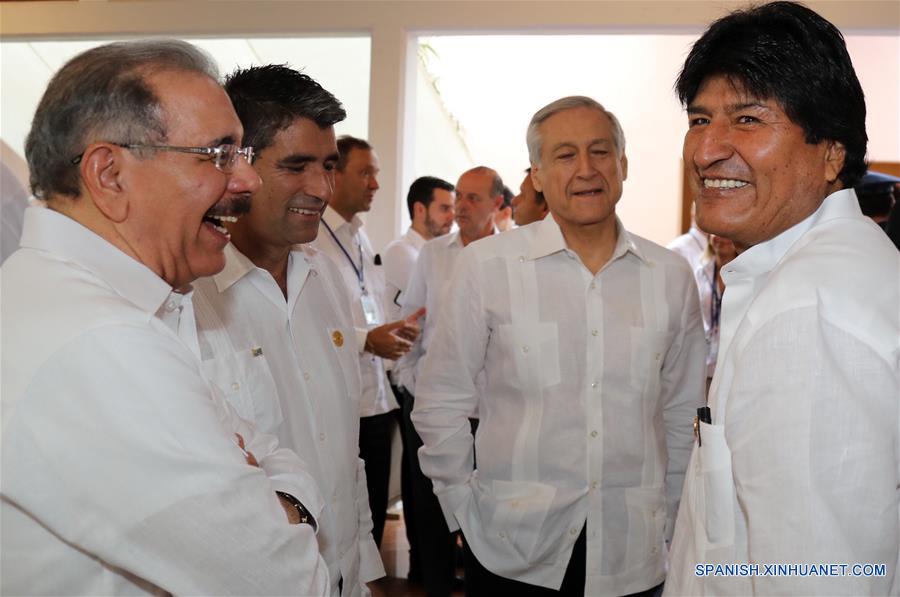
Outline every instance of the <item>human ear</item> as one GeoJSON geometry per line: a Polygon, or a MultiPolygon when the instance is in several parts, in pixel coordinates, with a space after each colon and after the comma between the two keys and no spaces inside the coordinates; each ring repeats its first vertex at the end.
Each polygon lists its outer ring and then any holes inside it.
{"type": "Polygon", "coordinates": [[[843,169],[846,159],[846,149],[844,145],[837,141],[826,141],[825,156],[825,181],[830,184],[836,180],[843,169]]]}
{"type": "Polygon", "coordinates": [[[532,184],[536,191],[541,192],[543,191],[543,187],[538,174],[539,170],[539,166],[532,165],[530,171],[530,175],[532,184]]]}
{"type": "Polygon", "coordinates": [[[123,156],[120,148],[107,143],[90,144],[83,154],[80,164],[80,171],[82,182],[95,206],[106,218],[116,223],[124,221],[128,213],[128,204],[122,180],[123,174],[123,156]]]}

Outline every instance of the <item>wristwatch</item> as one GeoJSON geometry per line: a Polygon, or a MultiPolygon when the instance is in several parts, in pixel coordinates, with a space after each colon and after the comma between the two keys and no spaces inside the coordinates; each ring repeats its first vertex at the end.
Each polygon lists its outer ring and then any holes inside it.
{"type": "Polygon", "coordinates": [[[277,495],[285,500],[295,508],[299,516],[300,524],[308,524],[313,527],[313,531],[317,531],[317,523],[315,519],[312,515],[298,499],[292,495],[288,493],[280,491],[276,491],[277,495]]]}

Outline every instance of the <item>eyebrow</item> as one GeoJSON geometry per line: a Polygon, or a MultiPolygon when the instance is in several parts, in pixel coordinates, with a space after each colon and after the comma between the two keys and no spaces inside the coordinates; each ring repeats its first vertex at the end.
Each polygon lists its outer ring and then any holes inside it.
{"type": "MultiPolygon", "coordinates": [[[[772,107],[758,100],[754,100],[752,101],[743,102],[727,105],[724,111],[728,114],[751,108],[771,109],[772,107]]],[[[688,106],[686,112],[689,114],[700,114],[707,115],[711,114],[712,110],[702,105],[693,104],[688,106]]]]}
{"type": "MultiPolygon", "coordinates": [[[[578,143],[570,141],[564,141],[557,144],[550,149],[551,153],[555,152],[559,149],[569,147],[573,148],[577,148],[578,143]]],[[[588,147],[590,147],[599,144],[612,146],[613,142],[609,139],[603,138],[597,138],[588,142],[588,147]]]]}
{"type": "Polygon", "coordinates": [[[235,144],[235,137],[231,135],[225,135],[227,136],[220,137],[210,142],[207,146],[210,147],[216,147],[220,145],[227,144],[235,144]]]}
{"type": "MultiPolygon", "coordinates": [[[[313,162],[317,160],[315,156],[307,154],[298,154],[292,154],[279,160],[277,164],[280,166],[295,166],[313,162]]],[[[332,153],[324,159],[325,162],[334,161],[334,162],[338,161],[339,157],[338,153],[332,153]]]]}

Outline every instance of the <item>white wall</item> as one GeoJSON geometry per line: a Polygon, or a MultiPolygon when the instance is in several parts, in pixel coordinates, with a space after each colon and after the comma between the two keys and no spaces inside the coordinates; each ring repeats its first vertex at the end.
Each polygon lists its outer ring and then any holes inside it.
{"type": "MultiPolygon", "coordinates": [[[[641,1],[491,0],[476,3],[460,0],[414,1],[257,1],[181,2],[147,1],[119,2],[3,2],[0,32],[6,40],[21,38],[101,38],[164,34],[182,37],[248,37],[314,35],[338,31],[371,35],[371,73],[368,138],[378,149],[383,168],[381,195],[395,200],[376,202],[367,220],[373,242],[379,249],[401,232],[403,208],[402,198],[416,168],[413,152],[415,120],[413,112],[407,109],[416,84],[415,37],[421,35],[472,33],[588,33],[697,35],[711,21],[733,8],[746,5],[744,0],[641,1]]],[[[878,33],[896,40],[900,21],[900,4],[894,0],[811,0],[806,3],[848,33],[878,33]]],[[[875,47],[864,50],[872,70],[864,82],[872,113],[894,113],[894,119],[878,120],[876,126],[896,138],[898,105],[895,97],[899,67],[895,41],[886,43],[887,51],[875,47]]],[[[676,224],[669,219],[675,212],[668,198],[665,207],[631,209],[631,202],[645,201],[645,195],[667,197],[673,182],[662,182],[644,189],[628,186],[622,209],[631,226],[649,222],[646,235],[662,240],[676,224]]],[[[668,161],[679,148],[670,141],[659,142],[659,155],[665,162],[649,160],[633,166],[631,181],[668,177],[679,168],[668,161]]],[[[572,59],[580,78],[596,78],[604,65],[629,61],[616,53],[602,57],[581,54],[572,59]]],[[[882,141],[871,126],[873,158],[900,160],[895,140],[882,141]]],[[[633,138],[660,117],[651,110],[628,116],[627,133],[633,138]]],[[[628,82],[672,67],[668,63],[647,59],[652,69],[629,72],[628,82]]],[[[618,93],[629,84],[610,78],[607,96],[617,102],[618,93]]],[[[631,107],[624,102],[619,111],[627,114],[631,107]]],[[[4,85],[1,100],[11,91],[4,85]]],[[[668,71],[662,77],[672,79],[668,71]]]]}

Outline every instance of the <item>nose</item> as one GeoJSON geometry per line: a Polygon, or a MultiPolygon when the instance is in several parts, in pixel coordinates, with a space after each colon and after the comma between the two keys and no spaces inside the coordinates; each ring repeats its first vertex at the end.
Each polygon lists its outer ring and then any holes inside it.
{"type": "Polygon", "coordinates": [[[373,191],[379,190],[380,186],[375,175],[374,174],[370,176],[369,181],[369,186],[368,188],[373,191]]]}
{"type": "Polygon", "coordinates": [[[709,167],[720,161],[726,160],[732,155],[733,151],[727,126],[713,121],[704,126],[689,129],[685,139],[684,148],[684,156],[685,163],[692,163],[701,170],[709,167]]]}
{"type": "Polygon", "coordinates": [[[247,160],[242,157],[237,159],[229,175],[227,188],[229,192],[236,193],[254,193],[261,187],[262,183],[260,176],[247,160]]]}
{"type": "Polygon", "coordinates": [[[577,168],[576,175],[582,178],[590,178],[598,171],[593,161],[589,151],[582,152],[579,152],[577,158],[577,168]]]}
{"type": "Polygon", "coordinates": [[[312,176],[307,189],[307,193],[326,202],[330,201],[332,197],[334,188],[334,172],[320,167],[312,176]]]}

